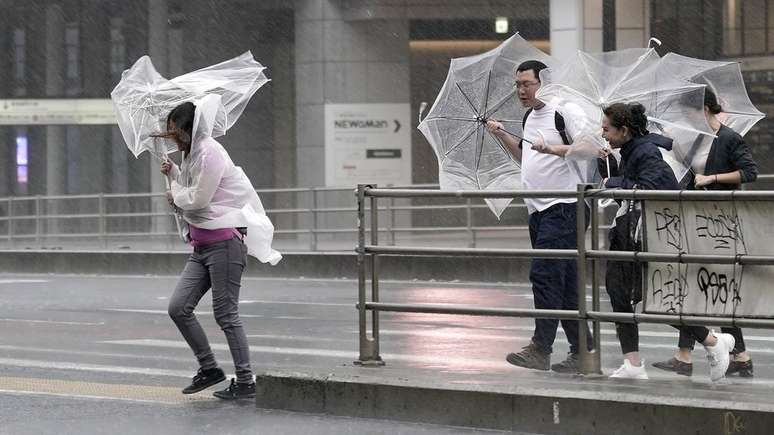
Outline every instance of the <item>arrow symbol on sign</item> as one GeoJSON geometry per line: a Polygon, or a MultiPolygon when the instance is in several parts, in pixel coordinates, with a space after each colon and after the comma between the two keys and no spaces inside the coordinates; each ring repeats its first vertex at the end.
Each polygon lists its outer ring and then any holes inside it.
{"type": "Polygon", "coordinates": [[[395,121],[394,119],[395,125],[394,133],[398,132],[400,129],[401,125],[397,119],[395,121]]]}

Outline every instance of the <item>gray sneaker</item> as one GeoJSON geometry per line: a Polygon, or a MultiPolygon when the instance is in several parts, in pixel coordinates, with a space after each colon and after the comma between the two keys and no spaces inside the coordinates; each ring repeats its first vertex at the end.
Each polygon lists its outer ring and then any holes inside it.
{"type": "Polygon", "coordinates": [[[564,373],[575,374],[579,373],[579,355],[576,353],[569,353],[568,351],[568,356],[564,361],[551,365],[551,370],[558,373],[564,373]]]}
{"type": "Polygon", "coordinates": [[[548,371],[550,367],[550,354],[543,352],[531,341],[530,344],[526,346],[519,353],[511,353],[506,356],[506,361],[514,365],[521,367],[539,370],[548,371]]]}

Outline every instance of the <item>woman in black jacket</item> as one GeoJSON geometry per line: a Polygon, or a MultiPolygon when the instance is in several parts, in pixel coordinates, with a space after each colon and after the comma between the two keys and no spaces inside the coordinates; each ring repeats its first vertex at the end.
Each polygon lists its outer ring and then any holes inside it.
{"type": "MultiPolygon", "coordinates": [[[[604,109],[603,136],[613,148],[621,148],[621,174],[602,181],[606,188],[664,190],[678,190],[678,183],[672,170],[662,157],[659,148],[672,149],[672,139],[648,132],[644,106],[640,104],[616,103],[604,109]]],[[[633,262],[621,261],[607,261],[606,288],[614,311],[633,313],[635,304],[641,299],[641,266],[633,262]]],[[[641,211],[636,201],[622,201],[609,235],[610,250],[633,251],[639,248],[639,227],[641,211]]],[[[638,327],[636,323],[615,323],[624,358],[623,364],[609,377],[618,378],[647,379],[648,377],[638,351],[638,327]]],[[[734,347],[734,338],[728,334],[713,335],[706,327],[683,326],[679,328],[694,339],[705,345],[710,360],[711,376],[715,381],[720,368],[724,375],[729,362],[728,352],[734,347]]]]}
{"type": "MultiPolygon", "coordinates": [[[[714,93],[707,87],[704,96],[704,113],[710,126],[717,136],[713,142],[704,168],[695,168],[697,173],[694,178],[694,187],[712,190],[735,190],[740,188],[741,184],[755,181],[758,174],[757,166],[752,157],[750,149],[739,134],[722,124],[717,116],[722,110],[714,93]]],[[[679,349],[670,360],[653,363],[655,367],[680,374],[690,376],[693,368],[691,354],[694,344],[693,338],[681,331],[678,345],[679,349]]],[[[723,327],[722,332],[732,334],[735,339],[735,346],[732,352],[733,358],[727,370],[727,375],[738,373],[741,377],[753,377],[753,366],[751,356],[746,350],[741,329],[737,327],[723,327]]]]}

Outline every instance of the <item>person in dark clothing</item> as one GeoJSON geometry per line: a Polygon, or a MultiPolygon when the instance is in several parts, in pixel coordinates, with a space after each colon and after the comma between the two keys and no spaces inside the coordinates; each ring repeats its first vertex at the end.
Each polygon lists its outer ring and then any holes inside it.
{"type": "MultiPolygon", "coordinates": [[[[708,88],[705,89],[704,110],[708,123],[717,136],[711,146],[703,171],[695,175],[693,185],[697,188],[712,190],[735,190],[740,188],[742,184],[755,181],[758,173],[757,165],[753,159],[750,149],[739,134],[722,124],[717,115],[723,110],[713,92],[708,88]]],[[[654,367],[688,376],[692,375],[693,367],[691,357],[694,341],[691,336],[681,331],[679,339],[679,349],[671,359],[654,363],[654,367]]],[[[735,339],[735,346],[732,352],[733,358],[725,375],[738,374],[742,377],[753,377],[753,364],[750,354],[746,349],[741,329],[737,327],[723,327],[722,332],[732,334],[735,339]]]]}
{"type": "MultiPolygon", "coordinates": [[[[671,168],[663,159],[659,148],[672,149],[672,139],[648,132],[644,107],[640,104],[616,103],[604,109],[603,136],[613,148],[620,148],[621,158],[620,173],[603,181],[604,187],[611,188],[660,190],[678,190],[678,183],[671,168]]],[[[623,261],[607,261],[606,288],[614,311],[633,313],[635,304],[641,300],[641,264],[623,261]]],[[[639,230],[641,210],[636,201],[622,201],[609,234],[610,250],[631,251],[640,249],[639,230]]],[[[624,358],[623,364],[611,374],[613,378],[648,379],[645,367],[639,355],[638,327],[636,323],[615,323],[624,358]]],[[[702,327],[683,326],[678,328],[705,345],[710,360],[711,376],[714,381],[720,368],[724,374],[729,362],[728,351],[734,347],[734,338],[728,334],[721,334],[717,337],[706,328],[702,327]]]]}

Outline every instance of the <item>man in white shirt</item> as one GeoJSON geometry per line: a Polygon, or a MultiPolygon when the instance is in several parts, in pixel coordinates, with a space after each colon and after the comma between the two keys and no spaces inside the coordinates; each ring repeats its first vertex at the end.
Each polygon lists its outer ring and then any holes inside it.
{"type": "MultiPolygon", "coordinates": [[[[523,127],[524,142],[505,132],[501,123],[491,120],[487,122],[487,129],[500,140],[521,164],[523,185],[525,189],[540,190],[577,190],[577,184],[582,182],[578,171],[573,171],[564,157],[570,147],[563,118],[553,109],[534,97],[540,86],[539,72],[547,67],[541,61],[526,61],[517,67],[515,75],[517,95],[521,102],[528,110],[523,127]]],[[[528,208],[530,236],[533,249],[576,249],[576,198],[530,198],[524,200],[528,208]]],[[[531,265],[530,278],[533,287],[534,303],[536,309],[556,309],[577,310],[577,260],[534,258],[531,265]]],[[[551,365],[550,359],[559,321],[555,319],[535,319],[535,331],[530,344],[517,353],[509,353],[506,358],[509,363],[522,367],[568,373],[578,373],[578,321],[562,320],[562,326],[570,344],[570,353],[565,361],[551,365]]],[[[587,331],[588,349],[592,349],[593,341],[591,333],[587,331]]],[[[585,219],[589,218],[587,209],[585,219]]],[[[588,330],[586,322],[582,324],[588,330]]]]}

